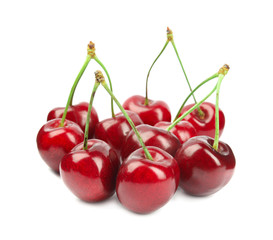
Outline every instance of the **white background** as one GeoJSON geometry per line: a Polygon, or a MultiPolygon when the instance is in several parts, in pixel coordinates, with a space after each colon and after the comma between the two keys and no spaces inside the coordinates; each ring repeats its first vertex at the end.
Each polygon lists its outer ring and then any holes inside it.
{"type": "MultiPolygon", "coordinates": [[[[0,175],[1,193],[0,216],[1,223],[0,239],[175,239],[247,239],[251,237],[258,239],[272,239],[272,192],[273,186],[272,131],[272,44],[272,8],[270,0],[250,1],[211,1],[118,1],[20,1],[13,0],[0,2],[0,22],[1,36],[0,40],[1,118],[0,130],[1,136],[1,170],[0,175]],[[95,42],[97,55],[107,68],[112,78],[114,90],[118,99],[123,102],[130,96],[136,94],[144,95],[146,74],[152,62],[165,43],[167,25],[173,30],[175,42],[192,86],[213,74],[226,62],[232,67],[221,85],[220,106],[226,117],[226,126],[221,139],[229,144],[234,151],[237,161],[235,174],[227,186],[212,196],[201,198],[187,196],[179,189],[175,195],[163,208],[151,214],[145,215],[134,214],[122,207],[115,196],[101,203],[91,204],[84,203],[71,194],[57,175],[53,174],[39,156],[36,145],[36,133],[46,121],[47,114],[52,107],[65,106],[71,86],[85,59],[87,43],[91,40],[95,42]]],[[[180,105],[189,92],[177,59],[170,44],[151,72],[149,86],[150,99],[164,99],[169,105],[174,116],[180,105]]],[[[77,89],[74,102],[88,101],[94,81],[94,71],[101,68],[92,60],[77,89]]],[[[110,99],[102,87],[97,92],[94,104],[101,120],[110,117],[110,99]]],[[[211,90],[215,83],[214,80],[195,95],[199,99],[211,90]]],[[[209,101],[215,101],[215,95],[209,101]]]]}

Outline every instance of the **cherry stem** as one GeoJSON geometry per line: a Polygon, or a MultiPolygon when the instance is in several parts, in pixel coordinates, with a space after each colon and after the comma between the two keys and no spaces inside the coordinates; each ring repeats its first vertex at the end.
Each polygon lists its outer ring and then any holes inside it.
{"type": "Polygon", "coordinates": [[[69,97],[69,101],[68,102],[69,106],[72,106],[72,103],[75,91],[78,84],[82,76],[90,61],[92,59],[90,55],[87,55],[85,62],[76,78],[76,79],[71,89],[69,97]]]}
{"type": "Polygon", "coordinates": [[[153,67],[155,63],[164,51],[167,46],[169,42],[169,40],[167,40],[163,48],[152,64],[148,72],[146,80],[146,91],[145,104],[144,102],[145,106],[148,106],[148,80],[151,70],[153,67]]]}
{"type": "MultiPolygon", "coordinates": [[[[188,85],[191,92],[193,91],[192,89],[186,73],[181,60],[178,53],[176,46],[173,39],[173,35],[172,35],[171,42],[175,52],[178,59],[183,72],[186,79],[188,85]]],[[[198,108],[198,112],[200,116],[204,116],[204,114],[202,110],[198,107],[197,110],[198,108]]],[[[192,95],[195,103],[196,105],[197,101],[193,93],[192,95]]],[[[171,35],[172,33],[172,32],[168,27],[167,31],[168,33],[168,31],[171,32],[171,35]]]]}
{"type": "Polygon", "coordinates": [[[217,83],[216,85],[210,93],[204,98],[199,102],[197,103],[191,108],[187,111],[181,116],[174,121],[166,130],[169,131],[174,127],[175,127],[177,123],[178,123],[183,119],[189,114],[196,109],[208,98],[213,94],[217,87],[217,83]]]}
{"type": "Polygon", "coordinates": [[[216,96],[215,113],[215,136],[214,140],[213,147],[216,151],[218,150],[219,140],[219,99],[220,87],[223,79],[227,73],[229,69],[229,67],[226,63],[219,71],[218,73],[219,75],[217,84],[216,89],[216,96]]]}
{"type": "Polygon", "coordinates": [[[69,106],[72,106],[73,97],[77,86],[83,74],[89,63],[92,58],[94,58],[95,54],[95,47],[94,43],[90,41],[90,42],[87,47],[87,56],[85,61],[80,71],[75,80],[70,92],[66,106],[63,114],[62,119],[60,123],[60,127],[63,127],[64,123],[67,113],[69,106]]]}
{"type": "MultiPolygon", "coordinates": [[[[109,74],[107,70],[103,64],[98,58],[95,54],[94,59],[101,67],[102,67],[106,74],[109,82],[110,88],[111,91],[113,92],[112,84],[109,74]]],[[[115,118],[115,116],[113,104],[113,98],[111,98],[111,108],[112,118],[115,118]]]]}
{"type": "Polygon", "coordinates": [[[146,158],[150,160],[154,160],[153,159],[142,139],[140,135],[133,122],[129,116],[120,103],[116,98],[113,93],[109,88],[106,82],[105,81],[103,74],[102,75],[101,71],[97,70],[95,73],[96,79],[97,81],[101,83],[101,84],[109,94],[115,102],[122,112],[130,125],[135,133],[144,151],[146,158]]]}
{"type": "Polygon", "coordinates": [[[89,104],[88,108],[88,112],[87,115],[85,128],[84,139],[83,149],[86,150],[87,150],[88,146],[88,140],[89,126],[91,113],[93,102],[95,95],[96,91],[100,84],[101,83],[96,80],[92,91],[89,104]]]}
{"type": "Polygon", "coordinates": [[[189,98],[193,95],[193,93],[197,90],[203,85],[209,81],[217,77],[218,77],[218,75],[220,74],[216,73],[215,74],[205,80],[196,87],[188,96],[184,101],[179,110],[174,120],[174,121],[179,118],[179,116],[181,112],[189,98]]]}

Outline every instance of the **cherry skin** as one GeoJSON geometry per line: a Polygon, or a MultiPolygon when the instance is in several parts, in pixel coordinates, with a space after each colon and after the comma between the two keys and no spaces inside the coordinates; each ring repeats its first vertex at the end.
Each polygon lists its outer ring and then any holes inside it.
{"type": "Polygon", "coordinates": [[[177,160],[180,170],[180,186],[187,194],[198,196],[206,196],[215,193],[227,184],[231,178],[233,174],[235,166],[235,157],[230,147],[226,143],[219,141],[218,152],[212,147],[214,139],[207,136],[198,136],[190,139],[181,146],[177,151],[175,158],[177,160]]]}
{"type": "Polygon", "coordinates": [[[37,146],[40,154],[42,158],[47,164],[50,168],[56,172],[59,172],[59,165],[64,155],[66,155],[73,148],[78,144],[84,140],[84,134],[80,127],[74,122],[67,120],[65,120],[63,127],[60,127],[61,118],[57,118],[49,121],[44,125],[42,127],[39,131],[37,137],[37,146]]]}
{"type": "MultiPolygon", "coordinates": [[[[202,117],[200,117],[200,116],[197,109],[196,109],[185,117],[183,120],[185,120],[191,123],[195,128],[197,132],[197,135],[205,135],[214,138],[215,136],[215,105],[209,102],[205,102],[200,105],[201,110],[206,114],[202,117]]],[[[225,125],[225,119],[224,114],[219,108],[219,131],[220,137],[222,133],[225,125]]],[[[182,110],[179,116],[180,116],[196,104],[191,104],[186,106],[182,109],[182,110]]]]}
{"type": "Polygon", "coordinates": [[[156,147],[147,147],[153,159],[153,160],[147,159],[142,148],[135,151],[122,163],[117,177],[116,190],[117,196],[121,204],[131,211],[144,214],[157,210],[168,202],[174,194],[178,186],[179,172],[179,168],[176,161],[172,156],[163,150],[156,147]]]}
{"type": "MultiPolygon", "coordinates": [[[[145,124],[143,124],[136,127],[139,132],[140,136],[142,137],[143,141],[146,146],[155,146],[167,152],[173,156],[174,156],[177,150],[180,146],[181,144],[179,140],[174,134],[163,129],[152,126],[145,124]]],[[[124,141],[122,148],[121,155],[122,159],[124,160],[134,151],[139,148],[141,148],[141,146],[133,130],[131,130],[128,134],[124,141]]]]}
{"type": "Polygon", "coordinates": [[[60,174],[65,184],[72,192],[75,195],[83,201],[92,202],[101,201],[110,197],[114,194],[116,179],[120,162],[116,153],[108,144],[103,141],[94,139],[88,139],[88,149],[83,151],[83,143],[79,144],[69,153],[63,157],[60,166],[60,174]]]}
{"type": "MultiPolygon", "coordinates": [[[[70,120],[78,124],[81,128],[83,132],[85,131],[85,127],[87,116],[89,103],[85,102],[81,102],[81,103],[69,107],[67,113],[66,119],[70,120]]],[[[90,119],[89,127],[89,131],[88,135],[91,139],[94,135],[95,127],[98,122],[99,122],[98,115],[94,107],[92,107],[90,119]]],[[[62,118],[65,108],[61,107],[57,108],[55,108],[50,111],[47,117],[47,121],[57,118],[62,118]]]]}
{"type": "MultiPolygon", "coordinates": [[[[181,121],[173,127],[170,131],[171,132],[178,138],[181,144],[182,144],[188,140],[189,139],[197,135],[196,133],[196,129],[194,128],[192,124],[187,121],[181,121]]],[[[165,122],[161,121],[163,122],[159,122],[154,126],[156,127],[164,129],[167,129],[168,126],[170,126],[171,122],[165,122]]]]}
{"type": "MultiPolygon", "coordinates": [[[[119,154],[124,140],[127,135],[131,130],[132,129],[130,125],[125,117],[122,113],[118,113],[114,118],[105,119],[97,124],[95,130],[95,138],[100,139],[106,142],[119,154]]],[[[134,112],[130,111],[126,111],[129,116],[132,120],[136,126],[142,124],[144,124],[143,123],[139,116],[134,112]]]]}
{"type": "Polygon", "coordinates": [[[156,101],[150,100],[149,99],[147,107],[144,103],[145,103],[145,98],[141,96],[137,95],[136,95],[129,98],[125,101],[123,105],[124,109],[132,111],[137,113],[144,123],[147,124],[154,126],[157,122],[162,121],[171,121],[171,115],[170,110],[168,106],[165,102],[161,101],[156,101]]]}

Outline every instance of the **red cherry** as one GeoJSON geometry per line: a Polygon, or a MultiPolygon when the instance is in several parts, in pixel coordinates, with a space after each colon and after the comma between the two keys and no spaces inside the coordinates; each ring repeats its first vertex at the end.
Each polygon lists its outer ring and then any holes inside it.
{"type": "Polygon", "coordinates": [[[161,121],[171,121],[171,115],[170,110],[168,106],[165,102],[161,101],[157,101],[149,100],[147,107],[144,103],[145,103],[145,97],[139,96],[140,95],[136,95],[129,98],[125,101],[123,105],[124,109],[132,111],[138,114],[139,116],[145,124],[154,125],[158,122],[161,121]]]}
{"type": "MultiPolygon", "coordinates": [[[[136,127],[140,134],[142,138],[145,145],[148,146],[155,146],[167,152],[173,156],[174,156],[177,150],[180,146],[181,144],[178,138],[173,134],[163,129],[162,129],[152,126],[146,124],[142,124],[136,127]]],[[[131,130],[126,137],[122,147],[121,156],[124,161],[133,151],[134,151],[139,148],[141,148],[141,146],[133,130],[131,130]]]]}
{"type": "MultiPolygon", "coordinates": [[[[195,128],[197,132],[197,135],[205,135],[214,138],[215,136],[215,105],[209,102],[205,102],[200,105],[200,107],[204,114],[204,116],[200,117],[197,108],[183,119],[191,123],[195,128]]],[[[219,131],[220,135],[222,134],[224,127],[225,123],[225,119],[224,114],[219,108],[219,131]]],[[[191,104],[184,107],[179,115],[180,116],[196,104],[191,104]]]]}
{"type": "Polygon", "coordinates": [[[188,193],[192,195],[201,196],[209,195],[215,193],[227,184],[231,178],[233,174],[235,166],[235,157],[230,147],[226,143],[219,141],[218,152],[212,147],[214,140],[207,136],[198,136],[190,139],[181,146],[177,151],[175,158],[177,160],[180,170],[180,185],[183,190],[188,193]]]}
{"type": "Polygon", "coordinates": [[[133,152],[121,166],[118,174],[116,188],[117,196],[122,205],[132,211],[139,213],[148,213],[157,210],[168,202],[174,194],[177,188],[179,175],[179,169],[175,160],[171,155],[156,147],[147,147],[154,161],[146,159],[145,154],[142,148],[133,152]]]}
{"type": "Polygon", "coordinates": [[[39,131],[37,137],[37,146],[40,154],[42,158],[47,164],[50,168],[59,173],[59,166],[60,162],[64,155],[65,155],[74,147],[78,144],[83,141],[84,134],[80,127],[74,122],[67,120],[66,119],[62,128],[60,125],[61,119],[57,118],[47,122],[39,131]]]}
{"type": "Polygon", "coordinates": [[[78,145],[62,159],[60,166],[60,173],[63,180],[67,187],[79,198],[84,201],[95,202],[103,200],[113,195],[115,190],[116,177],[120,163],[116,153],[108,144],[103,141],[94,139],[90,139],[87,144],[88,148],[87,150],[83,150],[83,143],[78,145]]]}
{"type": "MultiPolygon", "coordinates": [[[[192,124],[187,121],[181,121],[173,127],[170,131],[171,132],[178,138],[181,143],[182,144],[188,140],[189,139],[197,135],[196,133],[196,129],[194,128],[192,124]]],[[[159,122],[154,126],[156,127],[164,129],[167,129],[168,126],[170,126],[171,122],[159,122]]]]}
{"type": "MultiPolygon", "coordinates": [[[[112,118],[106,119],[100,122],[96,125],[95,132],[95,138],[100,139],[106,142],[119,154],[124,140],[127,135],[130,131],[132,129],[126,118],[122,113],[118,113],[115,118],[112,118]]],[[[130,111],[126,111],[129,116],[132,120],[136,126],[142,124],[144,124],[143,123],[139,116],[134,112],[130,111]]]]}
{"type": "MultiPolygon", "coordinates": [[[[67,113],[66,119],[67,119],[76,123],[80,126],[83,132],[85,131],[85,127],[88,109],[89,103],[85,102],[81,102],[81,103],[69,107],[67,113]]],[[[89,128],[89,135],[88,133],[89,138],[92,138],[94,134],[96,124],[99,122],[98,116],[96,111],[94,107],[92,107],[89,128]]],[[[57,118],[62,118],[65,108],[59,107],[60,108],[55,108],[49,112],[47,119],[48,121],[57,118]]]]}

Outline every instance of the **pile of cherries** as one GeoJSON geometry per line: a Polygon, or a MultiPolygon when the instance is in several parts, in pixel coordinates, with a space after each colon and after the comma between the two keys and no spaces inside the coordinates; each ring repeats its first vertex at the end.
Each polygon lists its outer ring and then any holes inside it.
{"type": "Polygon", "coordinates": [[[66,186],[79,198],[84,201],[91,202],[101,201],[110,197],[116,192],[118,198],[122,205],[134,212],[141,213],[147,213],[157,210],[170,200],[179,186],[188,194],[196,196],[204,196],[212,194],[219,190],[228,183],[233,174],[235,166],[235,158],[231,148],[225,143],[218,140],[223,131],[225,123],[224,113],[219,109],[219,92],[221,83],[230,68],[225,64],[220,70],[199,84],[196,88],[192,89],[174,43],[172,31],[168,28],[166,43],[149,70],[146,81],[146,97],[138,96],[129,97],[122,106],[113,94],[111,79],[105,67],[95,53],[95,46],[91,41],[88,45],[86,60],[73,85],[65,108],[56,108],[50,111],[47,118],[48,122],[39,130],[37,137],[37,147],[42,158],[50,168],[59,173],[66,186]],[[168,105],[162,101],[153,101],[148,98],[148,77],[153,66],[165,49],[170,41],[173,46],[190,89],[190,93],[181,106],[173,122],[171,122],[171,114],[168,105]],[[87,66],[93,58],[106,73],[109,83],[109,87],[101,71],[95,71],[95,83],[91,95],[89,103],[85,102],[74,105],[72,102],[75,90],[87,66]],[[111,103],[112,117],[101,121],[94,107],[92,107],[96,91],[101,84],[110,95],[111,103]],[[211,92],[198,103],[193,93],[207,82],[215,78],[219,79],[211,92]],[[216,103],[214,104],[205,101],[216,91],[216,103]],[[122,113],[114,114],[113,106],[114,101],[120,109],[122,113]],[[195,104],[185,105],[189,97],[193,97],[195,104]]]}

